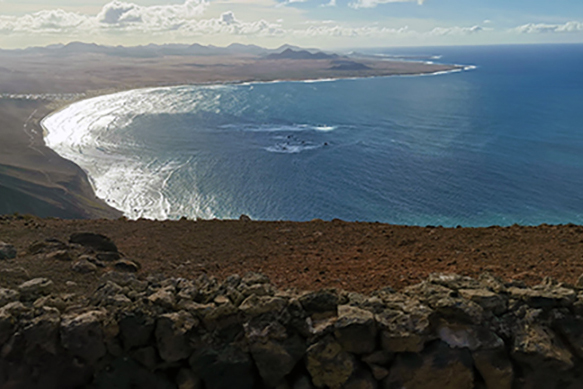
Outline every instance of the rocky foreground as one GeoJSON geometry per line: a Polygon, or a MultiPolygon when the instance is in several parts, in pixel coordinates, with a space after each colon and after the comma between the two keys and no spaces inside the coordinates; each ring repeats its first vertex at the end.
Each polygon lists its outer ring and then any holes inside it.
{"type": "MultiPolygon", "coordinates": [[[[487,272],[476,279],[452,274],[431,274],[427,280],[398,291],[388,288],[365,294],[329,288],[316,291],[278,290],[265,275],[249,272],[243,276],[233,275],[220,282],[216,278],[202,275],[195,279],[155,276],[136,276],[133,266],[121,266],[118,258],[110,258],[112,263],[100,277],[98,287],[87,295],[59,292],[61,286],[49,278],[33,278],[11,288],[0,288],[0,388],[230,388],[363,388],[446,388],[451,389],[482,388],[583,388],[583,278],[576,286],[559,283],[549,278],[539,285],[530,288],[520,282],[505,282],[487,272]]],[[[108,240],[92,234],[79,234],[71,237],[81,248],[107,244],[108,240]]],[[[89,255],[75,263],[81,272],[94,270],[96,257],[89,255]]],[[[3,258],[13,258],[18,252],[6,243],[0,247],[3,258]]],[[[45,249],[51,242],[38,245],[37,250],[45,249]]]]}

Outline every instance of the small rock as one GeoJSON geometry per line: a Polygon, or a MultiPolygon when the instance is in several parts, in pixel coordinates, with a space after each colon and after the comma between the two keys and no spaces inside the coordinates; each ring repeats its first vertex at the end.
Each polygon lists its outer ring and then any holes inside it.
{"type": "Polygon", "coordinates": [[[70,236],[69,242],[82,245],[82,246],[91,248],[96,251],[109,252],[116,252],[118,251],[117,247],[113,241],[109,238],[103,235],[94,233],[75,233],[70,236]]]}
{"type": "Polygon", "coordinates": [[[131,272],[133,273],[137,272],[140,268],[139,264],[129,260],[123,259],[114,263],[114,268],[119,271],[131,272]]]}
{"type": "Polygon", "coordinates": [[[453,290],[466,289],[478,289],[482,287],[481,283],[469,277],[465,277],[457,274],[435,273],[429,274],[428,282],[436,284],[441,285],[453,290]]]}
{"type": "Polygon", "coordinates": [[[248,285],[263,284],[269,284],[270,280],[267,276],[263,274],[250,271],[245,274],[241,280],[244,284],[248,285]]]}
{"type": "Polygon", "coordinates": [[[73,260],[70,254],[67,250],[59,250],[47,254],[45,258],[49,260],[69,261],[73,260]]]}
{"type": "Polygon", "coordinates": [[[23,283],[18,286],[18,289],[24,299],[30,300],[34,300],[42,295],[48,294],[54,282],[46,278],[36,278],[31,280],[30,280],[23,283]]]}
{"type": "Polygon", "coordinates": [[[148,300],[155,304],[163,307],[168,309],[172,309],[176,302],[174,292],[169,288],[167,289],[161,289],[156,292],[148,297],[148,300]]]}
{"type": "Polygon", "coordinates": [[[2,307],[7,304],[11,302],[18,301],[20,296],[19,292],[11,289],[1,288],[0,289],[0,307],[2,307]]]}
{"type": "Polygon", "coordinates": [[[243,214],[241,216],[240,214],[239,221],[249,221],[253,220],[247,215],[243,214]]]}
{"type": "Polygon", "coordinates": [[[17,254],[17,252],[14,246],[0,241],[0,260],[8,259],[12,259],[16,258],[17,254]]]}
{"type": "Polygon", "coordinates": [[[83,274],[85,274],[92,273],[97,271],[97,266],[89,261],[85,259],[82,259],[72,264],[71,269],[76,272],[83,274]]]}
{"type": "Polygon", "coordinates": [[[557,286],[548,288],[540,289],[521,288],[513,287],[508,288],[508,293],[515,299],[524,301],[525,303],[534,308],[549,308],[554,307],[569,306],[573,304],[577,297],[575,290],[557,286]]]}

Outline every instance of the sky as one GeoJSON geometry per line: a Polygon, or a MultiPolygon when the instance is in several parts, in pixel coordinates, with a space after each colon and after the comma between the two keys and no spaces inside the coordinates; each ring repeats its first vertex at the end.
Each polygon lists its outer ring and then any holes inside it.
{"type": "Polygon", "coordinates": [[[0,0],[0,48],[7,49],[81,41],[109,45],[133,46],[154,43],[195,43],[225,46],[232,43],[255,44],[272,48],[285,43],[325,49],[371,47],[550,43],[583,43],[583,0],[133,0],[129,1],[73,0],[0,0]]]}

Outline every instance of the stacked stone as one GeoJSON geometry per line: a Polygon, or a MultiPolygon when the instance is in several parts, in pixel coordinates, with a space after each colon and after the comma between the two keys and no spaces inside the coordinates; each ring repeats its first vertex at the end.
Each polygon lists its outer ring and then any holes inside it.
{"type": "Polygon", "coordinates": [[[426,281],[397,293],[389,288],[367,295],[330,289],[309,292],[276,290],[265,275],[249,273],[242,277],[234,275],[219,283],[216,279],[203,276],[195,280],[152,276],[141,280],[133,274],[112,271],[104,275],[100,287],[88,298],[52,293],[53,283],[47,279],[33,279],[22,284],[15,290],[0,288],[0,388],[177,388],[181,389],[264,388],[294,389],[315,388],[424,388],[489,388],[583,388],[583,291],[578,287],[556,283],[550,279],[531,289],[519,283],[507,283],[487,273],[477,280],[456,275],[434,274],[426,281]]]}

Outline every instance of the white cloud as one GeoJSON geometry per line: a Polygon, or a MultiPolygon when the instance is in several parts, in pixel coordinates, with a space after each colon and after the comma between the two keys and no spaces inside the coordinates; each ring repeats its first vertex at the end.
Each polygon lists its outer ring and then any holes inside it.
{"type": "Polygon", "coordinates": [[[380,4],[395,3],[411,2],[415,2],[422,6],[425,0],[357,0],[354,2],[349,4],[349,6],[356,9],[363,8],[373,8],[380,4]]]}
{"type": "Polygon", "coordinates": [[[0,16],[0,34],[91,34],[103,32],[117,33],[121,32],[156,33],[170,33],[185,36],[195,36],[221,34],[244,35],[258,35],[262,36],[279,35],[283,32],[278,24],[261,20],[249,22],[244,22],[237,19],[232,11],[224,12],[217,18],[203,19],[199,18],[204,12],[208,4],[205,0],[187,0],[182,4],[175,5],[145,6],[115,0],[105,5],[97,15],[91,16],[60,10],[48,10],[17,17],[0,16]]]}
{"type": "Polygon", "coordinates": [[[445,28],[441,27],[437,27],[430,31],[429,35],[439,36],[454,35],[469,35],[478,33],[485,30],[483,27],[477,25],[470,27],[457,27],[459,26],[445,28]]]}
{"type": "Polygon", "coordinates": [[[543,24],[545,23],[536,24],[532,23],[523,25],[515,28],[514,31],[521,33],[529,34],[546,33],[560,33],[579,32],[583,31],[583,23],[575,21],[571,21],[564,24],[543,24]]]}
{"type": "Polygon", "coordinates": [[[383,27],[372,26],[350,27],[338,25],[315,25],[304,29],[293,30],[293,34],[299,36],[308,36],[315,37],[319,36],[338,37],[379,37],[395,35],[416,34],[415,32],[410,30],[406,27],[395,29],[383,27]]]}

